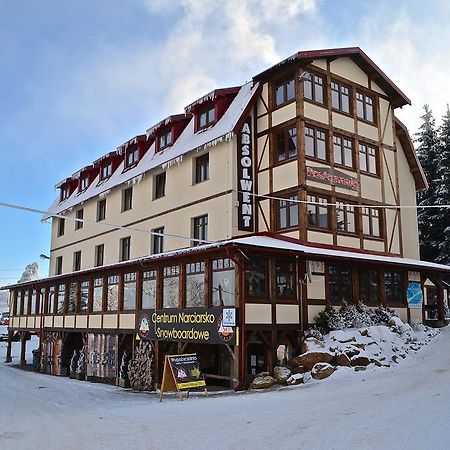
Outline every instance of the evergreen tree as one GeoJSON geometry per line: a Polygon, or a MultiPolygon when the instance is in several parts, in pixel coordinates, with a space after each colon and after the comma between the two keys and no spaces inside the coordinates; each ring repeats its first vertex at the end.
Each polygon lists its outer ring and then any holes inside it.
{"type": "MultiPolygon", "coordinates": [[[[419,144],[417,151],[418,156],[429,184],[429,189],[417,193],[417,204],[420,206],[432,205],[436,204],[437,198],[437,185],[439,156],[439,138],[434,118],[431,110],[426,104],[424,107],[425,113],[421,118],[423,122],[416,136],[416,140],[419,144]]],[[[429,208],[418,208],[418,218],[420,245],[420,251],[421,259],[431,261],[436,261],[439,254],[439,248],[441,241],[441,236],[436,226],[437,220],[435,216],[440,214],[439,209],[429,208]]]]}
{"type": "MultiPolygon", "coordinates": [[[[450,111],[447,104],[447,110],[442,122],[439,132],[438,162],[436,186],[436,204],[445,205],[450,205],[450,111]]],[[[435,210],[435,225],[439,234],[438,254],[435,261],[444,264],[450,264],[450,208],[440,208],[435,210]]]]}

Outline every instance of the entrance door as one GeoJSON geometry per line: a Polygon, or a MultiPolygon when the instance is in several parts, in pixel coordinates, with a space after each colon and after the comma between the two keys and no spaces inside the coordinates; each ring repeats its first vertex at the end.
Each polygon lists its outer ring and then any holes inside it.
{"type": "Polygon", "coordinates": [[[255,375],[259,373],[267,370],[266,359],[265,354],[264,345],[260,343],[249,343],[247,349],[247,374],[251,375],[255,375]]]}

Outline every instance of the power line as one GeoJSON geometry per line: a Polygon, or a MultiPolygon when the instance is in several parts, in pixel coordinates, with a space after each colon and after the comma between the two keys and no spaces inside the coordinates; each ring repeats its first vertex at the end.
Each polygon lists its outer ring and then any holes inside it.
{"type": "Polygon", "coordinates": [[[203,244],[208,244],[212,243],[211,241],[167,233],[160,233],[145,229],[123,225],[117,225],[101,221],[101,222],[86,219],[82,219],[74,217],[66,216],[62,214],[55,214],[48,211],[27,207],[10,203],[0,202],[0,207],[2,207],[19,210],[52,217],[71,220],[78,222],[104,226],[108,228],[129,230],[131,231],[142,232],[154,236],[168,237],[178,239],[186,240],[203,244]]]}

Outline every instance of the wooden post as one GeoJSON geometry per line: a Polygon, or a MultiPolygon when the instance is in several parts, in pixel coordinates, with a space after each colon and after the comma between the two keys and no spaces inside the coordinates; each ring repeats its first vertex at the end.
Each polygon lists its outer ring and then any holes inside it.
{"type": "Polygon", "coordinates": [[[21,332],[20,341],[21,339],[21,345],[20,362],[20,366],[22,367],[26,365],[26,332],[21,332]]]}
{"type": "Polygon", "coordinates": [[[14,332],[12,331],[8,331],[7,351],[6,353],[5,362],[5,363],[9,363],[12,362],[12,340],[14,332]]]}

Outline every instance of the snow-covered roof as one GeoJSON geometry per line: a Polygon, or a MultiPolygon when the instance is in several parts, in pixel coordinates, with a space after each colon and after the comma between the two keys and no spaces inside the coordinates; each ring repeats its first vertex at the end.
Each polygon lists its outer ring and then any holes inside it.
{"type": "Polygon", "coordinates": [[[194,132],[194,118],[192,118],[186,127],[173,145],[155,154],[155,144],[154,142],[146,153],[136,166],[124,172],[124,160],[110,177],[99,185],[99,174],[88,188],[80,193],[76,190],[70,197],[60,203],[59,196],[51,206],[42,220],[46,220],[55,214],[60,214],[88,200],[104,193],[119,185],[141,179],[144,174],[156,168],[170,166],[172,162],[180,162],[183,156],[191,151],[211,147],[224,140],[228,140],[232,138],[234,128],[238,124],[243,113],[249,104],[258,88],[258,83],[248,82],[240,88],[238,93],[224,114],[215,125],[203,131],[194,132]]]}
{"type": "Polygon", "coordinates": [[[73,275],[79,276],[88,273],[104,271],[109,269],[113,270],[125,266],[130,266],[137,263],[146,263],[146,265],[152,261],[164,260],[170,258],[181,257],[213,250],[229,246],[242,246],[256,249],[260,248],[298,253],[302,254],[306,257],[330,259],[337,259],[368,262],[370,261],[376,264],[393,265],[398,265],[415,270],[425,269],[443,272],[450,272],[450,266],[425,261],[368,253],[346,250],[337,250],[329,248],[317,247],[310,245],[305,245],[292,239],[285,239],[261,234],[204,244],[193,247],[189,247],[111,264],[79,271],[52,276],[45,279],[37,280],[0,287],[0,290],[41,282],[67,278],[73,275]]]}

